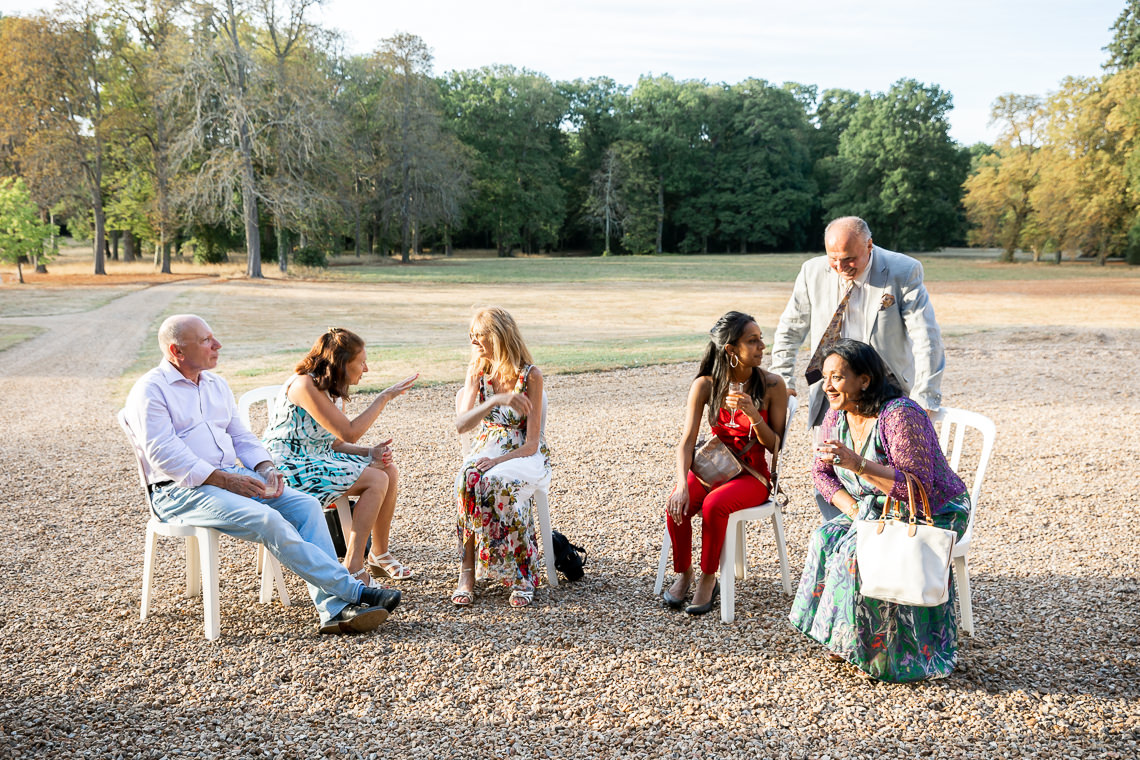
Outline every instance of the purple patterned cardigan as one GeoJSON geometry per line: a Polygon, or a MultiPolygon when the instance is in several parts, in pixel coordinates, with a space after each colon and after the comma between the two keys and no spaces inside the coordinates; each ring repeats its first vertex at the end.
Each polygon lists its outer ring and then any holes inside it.
{"type": "MultiPolygon", "coordinates": [[[[932,512],[938,515],[946,503],[967,490],[963,481],[951,468],[941,450],[933,424],[926,412],[909,398],[901,397],[887,402],[879,412],[878,437],[886,451],[886,464],[896,470],[893,487],[889,495],[897,500],[907,501],[907,490],[902,471],[911,472],[926,489],[932,512]]],[[[822,496],[829,501],[842,487],[831,462],[814,457],[813,474],[816,487],[822,496]]],[[[841,412],[832,409],[826,413],[823,423],[835,425],[841,412]]]]}

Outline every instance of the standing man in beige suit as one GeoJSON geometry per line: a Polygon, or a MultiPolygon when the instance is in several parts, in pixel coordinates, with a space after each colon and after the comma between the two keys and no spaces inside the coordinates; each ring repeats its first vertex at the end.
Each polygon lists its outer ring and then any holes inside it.
{"type": "MultiPolygon", "coordinates": [[[[943,342],[923,279],[922,264],[913,258],[875,246],[867,222],[857,217],[843,217],[833,220],[825,230],[826,255],[805,261],[796,280],[792,295],[780,319],[773,341],[771,370],[782,376],[792,393],[796,355],[810,332],[810,347],[814,357],[821,353],[820,341],[842,337],[863,341],[875,348],[910,397],[930,412],[941,407],[941,381],[945,365],[943,342]]],[[[828,407],[817,365],[810,361],[805,375],[809,385],[807,420],[810,427],[819,425],[828,407]]],[[[841,513],[817,495],[818,505],[825,521],[841,513]]]]}

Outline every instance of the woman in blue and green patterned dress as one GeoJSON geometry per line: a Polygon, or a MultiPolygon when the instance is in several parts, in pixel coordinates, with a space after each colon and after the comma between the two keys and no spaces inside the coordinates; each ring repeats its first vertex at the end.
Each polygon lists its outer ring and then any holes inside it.
{"type": "Polygon", "coordinates": [[[905,502],[908,494],[903,472],[913,473],[926,489],[935,525],[962,535],[968,526],[970,503],[965,484],[950,467],[940,447],[934,427],[923,409],[903,395],[902,390],[871,345],[843,338],[828,350],[823,366],[823,388],[830,406],[822,424],[836,433],[821,446],[813,467],[815,485],[821,494],[844,513],[817,528],[810,542],[805,566],[790,616],[792,625],[825,646],[836,659],[846,660],[879,680],[899,682],[946,677],[955,669],[958,648],[954,582],[951,577],[948,602],[934,607],[905,606],[860,595],[853,519],[874,519],[881,514],[886,495],[905,502]]]}
{"type": "Polygon", "coordinates": [[[311,494],[327,508],[341,495],[357,497],[346,542],[345,565],[351,575],[369,585],[377,585],[371,578],[408,579],[415,574],[389,552],[389,533],[396,506],[399,474],[387,441],[370,447],[358,444],[390,401],[408,391],[418,375],[413,375],[381,392],[360,414],[350,419],[343,410],[351,386],[358,384],[368,368],[364,341],[355,333],[343,328],[329,328],[296,367],[296,374],[285,383],[275,402],[270,407],[269,422],[262,439],[289,486],[311,494]],[[372,539],[372,554],[364,557],[369,534],[372,539]]]}

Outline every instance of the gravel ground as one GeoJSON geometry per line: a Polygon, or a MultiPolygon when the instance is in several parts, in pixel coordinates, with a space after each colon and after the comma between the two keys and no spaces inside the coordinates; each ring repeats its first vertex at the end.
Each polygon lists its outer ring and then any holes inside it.
{"type": "MultiPolygon", "coordinates": [[[[1140,585],[1131,534],[1136,450],[1140,450],[1139,331],[996,330],[949,339],[946,402],[991,415],[999,429],[971,557],[977,635],[963,638],[958,671],[945,681],[914,685],[882,685],[824,657],[821,649],[790,627],[770,533],[753,526],[750,577],[738,585],[737,621],[725,626],[715,614],[695,619],[663,609],[652,593],[671,458],[693,364],[549,378],[549,437],[556,463],[550,504],[555,525],[590,551],[586,580],[539,589],[532,609],[511,611],[501,590],[481,594],[472,609],[456,610],[447,600],[455,581],[450,487],[460,456],[448,423],[455,386],[416,389],[387,409],[375,431],[395,437],[404,478],[393,547],[420,575],[404,585],[406,601],[378,633],[359,637],[320,637],[302,582],[288,575],[295,606],[259,605],[251,546],[222,538],[222,639],[204,642],[200,601],[183,596],[182,548],[160,543],[156,594],[148,621],[137,620],[145,515],[127,445],[114,421],[110,389],[145,341],[153,318],[188,282],[137,291],[87,314],[43,318],[46,333],[0,356],[2,547],[0,551],[0,664],[0,757],[404,757],[1030,757],[1136,757],[1140,734],[1140,585]]],[[[807,477],[808,437],[796,424],[784,463],[789,553],[796,577],[816,515],[807,477]]]]}

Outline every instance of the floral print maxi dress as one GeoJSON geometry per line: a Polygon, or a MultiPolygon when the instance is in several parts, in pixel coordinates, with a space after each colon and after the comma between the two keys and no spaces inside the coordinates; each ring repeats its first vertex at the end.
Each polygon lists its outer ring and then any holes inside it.
{"type": "MultiPolygon", "coordinates": [[[[841,514],[816,530],[810,541],[805,566],[789,618],[794,627],[875,678],[894,683],[946,677],[954,670],[957,658],[956,588],[951,574],[949,601],[934,607],[907,606],[861,596],[856,557],[856,533],[852,519],[841,514]]],[[[928,462],[927,477],[920,477],[929,494],[935,526],[955,531],[960,538],[968,524],[970,502],[963,483],[946,463],[926,414],[909,400],[895,400],[886,405],[869,436],[873,442],[866,458],[898,468],[901,464],[888,453],[892,447],[918,447],[921,454],[911,460],[928,462]],[[935,498],[954,493],[939,505],[935,498]]],[[[881,514],[885,497],[870,484],[848,469],[831,468],[840,485],[858,500],[859,519],[875,519],[881,514]]],[[[845,414],[838,414],[836,437],[849,447],[854,447],[845,414]]],[[[919,476],[913,467],[904,468],[919,476]]]]}
{"type": "MultiPolygon", "coordinates": [[[[531,497],[539,484],[550,476],[549,452],[544,439],[540,441],[539,450],[529,457],[510,459],[482,473],[473,465],[482,457],[495,458],[525,444],[527,419],[509,406],[496,406],[482,420],[456,480],[458,511],[457,535],[460,551],[470,537],[474,540],[476,578],[516,587],[533,586],[538,550],[531,507],[531,497]]],[[[488,379],[481,375],[478,379],[478,405],[494,394],[488,379]]],[[[531,365],[523,368],[513,389],[514,393],[525,393],[531,365]]],[[[541,412],[541,399],[535,399],[536,408],[541,412]]]]}

